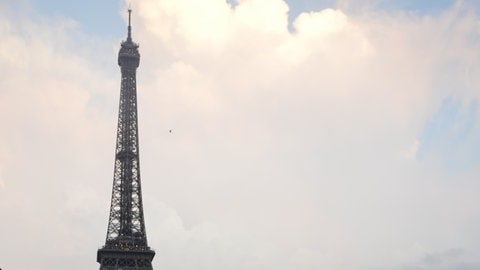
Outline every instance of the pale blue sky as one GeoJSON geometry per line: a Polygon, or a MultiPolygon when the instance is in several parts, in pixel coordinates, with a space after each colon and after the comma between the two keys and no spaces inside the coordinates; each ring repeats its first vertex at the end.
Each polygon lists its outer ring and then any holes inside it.
{"type": "MultiPolygon", "coordinates": [[[[139,129],[146,225],[150,244],[157,252],[153,269],[179,269],[300,270],[323,269],[348,270],[394,269],[457,270],[480,269],[480,112],[480,0],[422,0],[290,0],[290,21],[302,12],[317,11],[302,15],[293,33],[285,30],[285,5],[279,0],[245,0],[234,11],[219,0],[185,0],[142,0],[134,3],[140,12],[133,14],[133,39],[140,44],[141,60],[137,75],[139,129]]],[[[0,1],[0,217],[0,268],[12,270],[37,269],[99,269],[95,259],[96,249],[104,243],[110,200],[120,79],[117,57],[119,45],[126,35],[124,1],[112,0],[65,1],[61,0],[0,1]]]]}

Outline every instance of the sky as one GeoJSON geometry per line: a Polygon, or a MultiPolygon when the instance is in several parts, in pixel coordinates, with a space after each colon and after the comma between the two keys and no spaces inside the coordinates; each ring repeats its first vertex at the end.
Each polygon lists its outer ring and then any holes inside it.
{"type": "Polygon", "coordinates": [[[105,242],[112,182],[120,80],[117,56],[121,41],[126,38],[127,6],[132,5],[133,40],[140,45],[141,60],[137,75],[141,169],[146,229],[150,246],[155,250],[154,269],[310,270],[317,269],[348,270],[467,270],[480,268],[480,43],[480,4],[473,0],[428,1],[372,0],[289,0],[147,0],[113,1],[0,0],[0,268],[11,270],[36,269],[97,269],[96,252],[105,242]]]}

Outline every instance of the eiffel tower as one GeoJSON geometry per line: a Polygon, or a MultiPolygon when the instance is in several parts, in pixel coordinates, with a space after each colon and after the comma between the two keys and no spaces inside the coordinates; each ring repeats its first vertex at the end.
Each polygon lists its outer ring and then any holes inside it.
{"type": "Polygon", "coordinates": [[[137,113],[136,82],[136,70],[139,65],[140,56],[137,44],[132,41],[131,32],[131,9],[128,9],[129,19],[127,40],[122,42],[118,57],[118,63],[121,69],[121,84],[114,169],[113,185],[109,220],[105,245],[97,251],[97,261],[100,265],[100,270],[153,270],[151,262],[156,253],[148,246],[144,220],[141,189],[139,155],[137,113]]]}

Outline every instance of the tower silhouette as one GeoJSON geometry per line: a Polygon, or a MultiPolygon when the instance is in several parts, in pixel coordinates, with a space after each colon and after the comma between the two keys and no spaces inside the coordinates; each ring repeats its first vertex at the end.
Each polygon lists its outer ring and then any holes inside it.
{"type": "Polygon", "coordinates": [[[127,40],[122,42],[118,57],[118,63],[121,69],[121,84],[119,108],[113,182],[110,213],[105,245],[97,251],[97,261],[100,265],[100,270],[152,270],[151,263],[155,253],[148,245],[144,221],[140,175],[138,135],[136,85],[136,70],[139,65],[140,55],[138,51],[138,45],[132,41],[131,32],[131,9],[128,9],[129,19],[127,40]]]}

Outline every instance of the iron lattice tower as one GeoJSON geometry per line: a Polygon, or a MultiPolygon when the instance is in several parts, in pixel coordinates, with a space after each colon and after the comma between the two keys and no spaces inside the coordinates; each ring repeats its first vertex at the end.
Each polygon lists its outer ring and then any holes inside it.
{"type": "Polygon", "coordinates": [[[118,63],[121,68],[121,85],[118,122],[113,185],[109,220],[105,245],[97,251],[97,262],[101,265],[99,270],[132,270],[136,269],[147,270],[152,270],[151,263],[155,253],[148,245],[144,221],[140,174],[137,113],[136,80],[136,70],[139,65],[140,55],[138,51],[138,45],[131,40],[131,10],[129,9],[129,19],[127,40],[122,42],[118,57],[118,63]]]}

